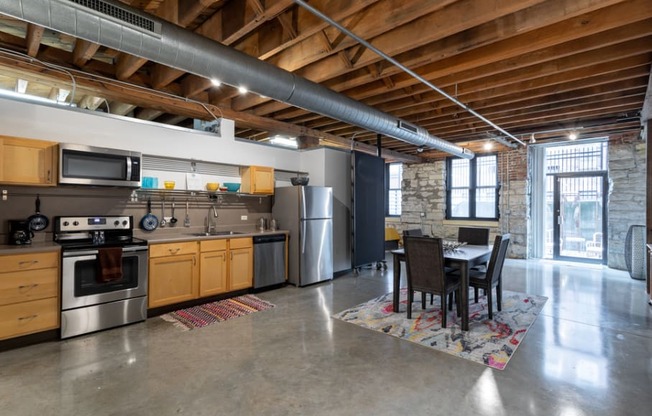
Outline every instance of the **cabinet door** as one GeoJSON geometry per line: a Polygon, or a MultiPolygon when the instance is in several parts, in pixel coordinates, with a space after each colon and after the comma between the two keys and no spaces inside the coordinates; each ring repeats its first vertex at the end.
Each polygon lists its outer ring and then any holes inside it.
{"type": "Polygon", "coordinates": [[[229,290],[233,291],[252,287],[253,277],[253,248],[240,248],[230,250],[229,254],[230,258],[229,283],[229,290]]]}
{"type": "Polygon", "coordinates": [[[200,291],[199,296],[202,297],[223,293],[227,291],[227,250],[216,251],[201,253],[200,262],[200,291]]]}
{"type": "Polygon", "coordinates": [[[273,194],[274,190],[274,172],[273,168],[263,167],[253,167],[253,177],[252,181],[253,185],[252,193],[259,194],[273,194]]]}
{"type": "Polygon", "coordinates": [[[37,140],[22,139],[6,137],[0,137],[0,182],[9,184],[24,185],[29,185],[52,186],[56,185],[56,167],[57,147],[56,143],[37,140]]]}
{"type": "Polygon", "coordinates": [[[198,277],[197,256],[194,254],[190,255],[180,255],[150,259],[149,266],[149,282],[148,305],[151,308],[172,304],[194,299],[198,297],[198,277]]]}

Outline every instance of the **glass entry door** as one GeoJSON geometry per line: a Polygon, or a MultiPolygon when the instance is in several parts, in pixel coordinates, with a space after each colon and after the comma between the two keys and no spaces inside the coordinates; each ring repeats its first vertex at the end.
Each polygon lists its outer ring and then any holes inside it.
{"type": "Polygon", "coordinates": [[[576,174],[560,174],[548,176],[553,191],[553,199],[548,206],[546,222],[546,254],[552,254],[553,259],[603,263],[606,256],[606,211],[607,179],[606,173],[576,174]]]}

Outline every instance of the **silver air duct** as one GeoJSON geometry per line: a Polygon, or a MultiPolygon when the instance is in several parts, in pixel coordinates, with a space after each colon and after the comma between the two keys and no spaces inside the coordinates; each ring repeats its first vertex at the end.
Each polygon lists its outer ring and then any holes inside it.
{"type": "Polygon", "coordinates": [[[320,114],[421,147],[432,148],[467,159],[474,158],[473,152],[431,135],[424,128],[416,126],[301,77],[170,23],[127,7],[119,3],[105,0],[0,0],[0,13],[60,32],[204,77],[210,79],[217,79],[231,86],[243,86],[251,91],[306,110],[320,114]]]}

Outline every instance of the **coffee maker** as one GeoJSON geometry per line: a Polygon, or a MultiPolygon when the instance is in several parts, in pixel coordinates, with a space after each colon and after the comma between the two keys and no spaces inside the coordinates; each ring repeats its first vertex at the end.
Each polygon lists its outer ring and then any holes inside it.
{"type": "Polygon", "coordinates": [[[25,220],[9,220],[9,244],[16,245],[26,245],[31,244],[31,237],[33,237],[33,233],[29,226],[29,222],[25,220]]]}

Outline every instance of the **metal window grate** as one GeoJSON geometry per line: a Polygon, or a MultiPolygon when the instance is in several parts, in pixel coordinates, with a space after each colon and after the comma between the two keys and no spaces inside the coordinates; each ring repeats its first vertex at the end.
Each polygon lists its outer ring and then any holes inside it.
{"type": "Polygon", "coordinates": [[[106,2],[102,0],[67,0],[71,2],[90,9],[102,14],[113,18],[153,33],[159,33],[160,29],[154,20],[148,18],[117,6],[106,2]]]}
{"type": "Polygon", "coordinates": [[[551,147],[546,149],[546,169],[548,174],[552,174],[572,172],[579,172],[602,171],[607,170],[607,142],[594,143],[551,147]]]}

